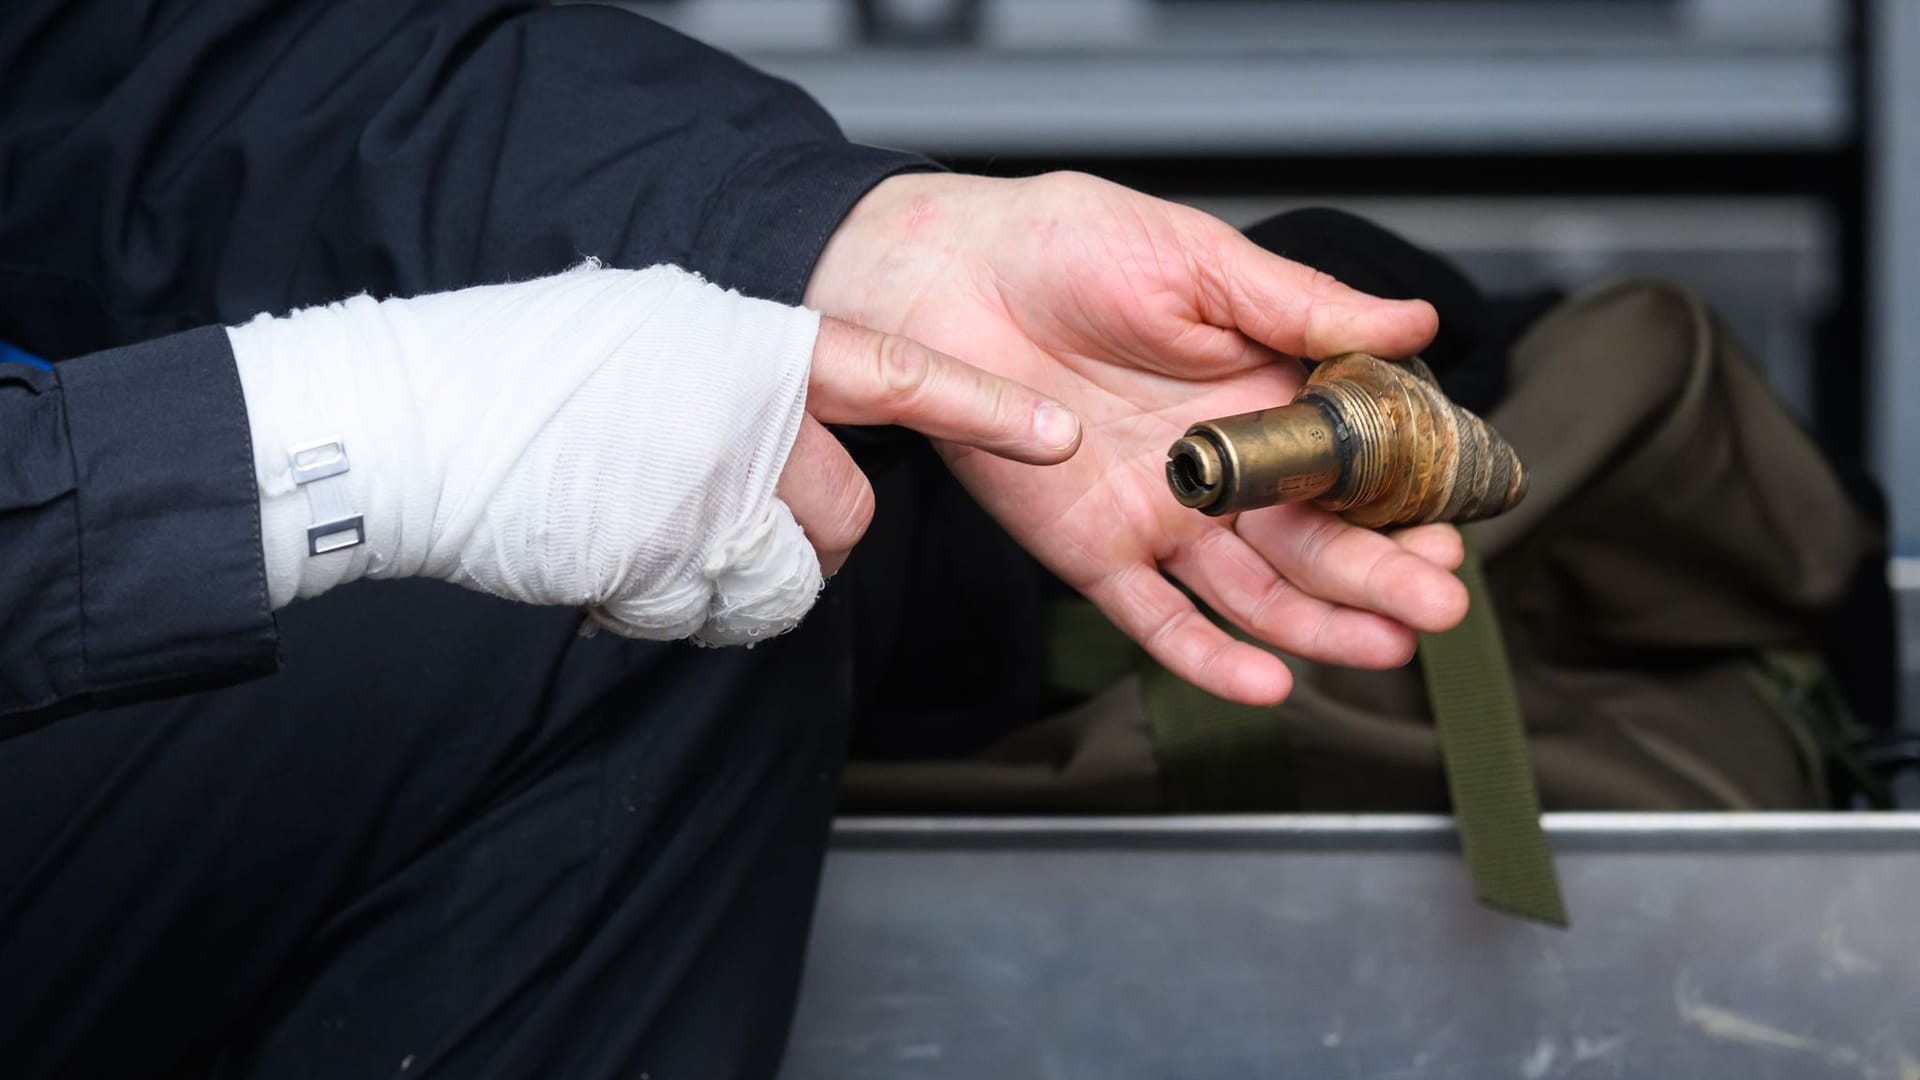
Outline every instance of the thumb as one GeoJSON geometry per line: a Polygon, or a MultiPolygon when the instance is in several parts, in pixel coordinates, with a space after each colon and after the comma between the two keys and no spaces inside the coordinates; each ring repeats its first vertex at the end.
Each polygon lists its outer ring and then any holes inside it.
{"type": "Polygon", "coordinates": [[[1054,464],[1069,458],[1080,445],[1080,421],[1066,406],[1021,384],[987,372],[903,336],[879,333],[838,319],[822,317],[814,351],[808,389],[807,413],[822,423],[897,424],[937,439],[960,443],[1031,464],[1054,464]]]}
{"type": "Polygon", "coordinates": [[[1231,227],[1208,217],[1204,228],[1205,242],[1196,245],[1202,317],[1213,325],[1236,330],[1267,346],[1290,356],[1318,360],[1357,350],[1395,359],[1415,355],[1430,343],[1438,327],[1436,310],[1423,300],[1386,300],[1349,287],[1331,275],[1266,251],[1231,227]]]}
{"type": "Polygon", "coordinates": [[[829,577],[838,571],[867,529],[875,509],[874,493],[863,472],[840,444],[818,421],[810,415],[804,417],[777,484],[776,495],[789,509],[817,554],[822,572],[829,577]]]}

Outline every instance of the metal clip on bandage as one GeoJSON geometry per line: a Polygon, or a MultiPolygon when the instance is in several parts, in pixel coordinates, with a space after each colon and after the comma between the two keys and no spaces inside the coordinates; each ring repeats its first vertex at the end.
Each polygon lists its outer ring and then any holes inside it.
{"type": "Polygon", "coordinates": [[[342,439],[332,437],[290,447],[288,451],[295,485],[305,488],[313,521],[307,532],[310,557],[345,549],[365,543],[366,535],[363,517],[351,505],[348,483],[343,476],[351,469],[342,439]]]}

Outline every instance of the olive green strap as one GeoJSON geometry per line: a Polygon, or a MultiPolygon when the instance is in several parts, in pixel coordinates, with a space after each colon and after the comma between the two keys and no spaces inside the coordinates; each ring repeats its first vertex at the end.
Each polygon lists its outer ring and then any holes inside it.
{"type": "MultiPolygon", "coordinates": [[[[1568,921],[1552,857],[1539,821],[1539,805],[1507,657],[1477,559],[1470,553],[1460,572],[1472,601],[1468,616],[1455,631],[1421,637],[1421,658],[1463,847],[1479,898],[1504,911],[1564,926],[1568,921]]],[[[1248,707],[1224,701],[1186,683],[1140,653],[1090,605],[1078,599],[1056,603],[1049,613],[1054,686],[1090,693],[1135,664],[1142,680],[1143,706],[1167,798],[1175,811],[1200,812],[1294,809],[1299,806],[1294,762],[1281,708],[1248,707]]]]}
{"type": "Polygon", "coordinates": [[[1188,812],[1223,812],[1290,809],[1298,805],[1287,738],[1278,709],[1245,707],[1218,699],[1176,677],[1156,663],[1088,601],[1075,597],[1050,601],[1048,608],[1049,687],[1077,699],[1092,696],[1126,674],[1140,674],[1143,708],[1169,808],[1188,812]]]}
{"type": "Polygon", "coordinates": [[[1162,787],[1174,811],[1207,813],[1292,810],[1299,806],[1289,736],[1279,707],[1251,707],[1225,701],[1194,687],[1150,660],[1141,670],[1143,708],[1162,777],[1162,787]]]}
{"type": "Polygon", "coordinates": [[[1452,631],[1421,635],[1419,650],[1463,851],[1479,898],[1487,905],[1518,915],[1565,927],[1568,918],[1553,859],[1540,819],[1540,804],[1525,744],[1525,733],[1506,651],[1477,556],[1470,549],[1458,574],[1470,594],[1470,609],[1464,621],[1452,631]]]}

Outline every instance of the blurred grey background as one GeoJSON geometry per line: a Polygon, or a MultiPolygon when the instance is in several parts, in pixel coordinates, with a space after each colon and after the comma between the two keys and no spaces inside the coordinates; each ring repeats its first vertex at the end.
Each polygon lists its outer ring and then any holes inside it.
{"type": "Polygon", "coordinates": [[[1631,272],[1670,276],[1699,289],[1721,309],[1760,359],[1774,384],[1825,446],[1876,473],[1893,506],[1897,554],[1888,572],[1904,592],[1905,718],[1920,731],[1920,482],[1905,473],[1920,457],[1920,78],[1899,60],[1920,55],[1920,0],[629,0],[621,5],[667,22],[805,86],[861,141],[919,150],[966,170],[1008,175],[1075,167],[1205,208],[1239,225],[1308,202],[1349,207],[1451,255],[1488,288],[1577,287],[1631,272]]]}

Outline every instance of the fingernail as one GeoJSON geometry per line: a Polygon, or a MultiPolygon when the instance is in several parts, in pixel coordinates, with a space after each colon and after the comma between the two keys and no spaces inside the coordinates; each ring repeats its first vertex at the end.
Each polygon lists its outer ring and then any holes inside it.
{"type": "Polygon", "coordinates": [[[1056,449],[1071,446],[1078,437],[1080,429],[1079,420],[1071,411],[1061,406],[1052,404],[1042,404],[1036,409],[1033,426],[1035,434],[1043,446],[1056,449]]]}

